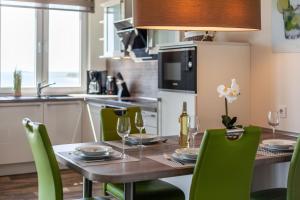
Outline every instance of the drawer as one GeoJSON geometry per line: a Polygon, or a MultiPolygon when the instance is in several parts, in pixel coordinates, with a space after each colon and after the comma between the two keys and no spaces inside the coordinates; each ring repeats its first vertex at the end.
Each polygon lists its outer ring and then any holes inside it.
{"type": "Polygon", "coordinates": [[[157,127],[157,114],[156,112],[142,111],[142,115],[145,123],[145,126],[156,127],[157,127]]]}
{"type": "Polygon", "coordinates": [[[149,134],[155,134],[156,136],[157,132],[158,132],[156,127],[145,126],[146,133],[149,134]]]}

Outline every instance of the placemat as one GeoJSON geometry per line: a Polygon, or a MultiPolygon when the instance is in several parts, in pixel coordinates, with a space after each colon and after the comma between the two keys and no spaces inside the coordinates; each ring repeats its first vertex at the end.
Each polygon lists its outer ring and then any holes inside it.
{"type": "MultiPolygon", "coordinates": [[[[155,155],[151,156],[147,156],[145,157],[155,161],[168,166],[175,168],[188,168],[196,166],[194,165],[196,164],[186,163],[184,165],[175,161],[172,161],[165,158],[165,155],[161,154],[163,155],[155,155]]],[[[167,154],[168,157],[171,157],[171,155],[167,154]]]]}
{"type": "MultiPolygon", "coordinates": [[[[174,140],[170,140],[170,139],[165,142],[164,143],[160,142],[154,144],[148,145],[143,145],[143,148],[147,148],[154,147],[158,145],[164,144],[165,145],[171,145],[178,144],[178,142],[174,140]]],[[[123,148],[122,141],[118,141],[120,140],[116,141],[109,141],[103,142],[114,147],[121,149],[123,148]]],[[[131,145],[125,144],[124,149],[127,150],[135,150],[139,148],[137,145],[131,145]]]]}
{"type": "MultiPolygon", "coordinates": [[[[57,153],[59,154],[64,157],[64,158],[74,162],[83,167],[91,166],[106,165],[111,164],[115,164],[122,163],[139,161],[140,160],[131,156],[127,155],[127,158],[123,159],[122,159],[119,157],[114,157],[110,159],[90,160],[84,160],[74,154],[74,151],[69,151],[67,152],[61,152],[57,153]]],[[[121,155],[119,152],[118,153],[121,155]]]]}

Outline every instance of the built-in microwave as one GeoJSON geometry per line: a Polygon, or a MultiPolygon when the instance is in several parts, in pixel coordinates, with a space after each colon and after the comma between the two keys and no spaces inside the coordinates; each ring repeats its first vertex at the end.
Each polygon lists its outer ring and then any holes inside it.
{"type": "Polygon", "coordinates": [[[186,92],[190,92],[197,93],[197,46],[176,46],[174,47],[165,47],[159,49],[158,58],[158,88],[162,90],[174,90],[186,92]]]}

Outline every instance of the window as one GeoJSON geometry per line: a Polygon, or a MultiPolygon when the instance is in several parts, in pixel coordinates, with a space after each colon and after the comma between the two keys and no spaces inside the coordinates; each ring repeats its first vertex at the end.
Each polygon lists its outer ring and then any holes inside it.
{"type": "Polygon", "coordinates": [[[69,87],[76,87],[80,86],[81,53],[80,49],[81,51],[80,13],[76,12],[50,11],[49,14],[49,78],[49,82],[55,82],[56,86],[69,87]]]}
{"type": "Polygon", "coordinates": [[[1,51],[1,76],[0,87],[13,87],[13,71],[16,69],[22,71],[23,77],[23,87],[34,87],[36,83],[36,76],[35,72],[36,66],[36,13],[34,9],[27,9],[7,7],[3,7],[1,10],[1,51]]]}
{"type": "Polygon", "coordinates": [[[1,91],[6,88],[11,88],[13,85],[13,71],[16,69],[22,71],[22,88],[35,88],[38,81],[44,81],[50,83],[55,82],[56,84],[52,87],[77,88],[78,91],[83,89],[82,84],[82,71],[85,66],[85,48],[86,42],[85,38],[87,30],[86,25],[87,18],[85,13],[67,11],[59,11],[37,10],[28,8],[0,7],[0,47],[0,87],[1,91]]]}

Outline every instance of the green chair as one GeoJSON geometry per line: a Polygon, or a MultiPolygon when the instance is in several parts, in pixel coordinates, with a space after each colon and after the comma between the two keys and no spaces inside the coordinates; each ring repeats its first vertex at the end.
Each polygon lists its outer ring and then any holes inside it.
{"type": "MultiPolygon", "coordinates": [[[[116,129],[117,119],[118,119],[116,114],[115,113],[115,109],[111,108],[107,108],[105,109],[101,109],[100,116],[100,122],[102,130],[102,141],[110,141],[121,140],[121,137],[117,134],[116,129]]],[[[131,126],[131,130],[130,134],[134,134],[139,133],[139,131],[135,126],[135,113],[137,112],[141,112],[141,109],[138,107],[128,107],[127,110],[126,115],[130,118],[131,126]]]]}
{"type": "Polygon", "coordinates": [[[190,191],[190,200],[249,200],[251,191],[251,182],[256,154],[260,139],[261,131],[259,128],[253,127],[248,127],[240,138],[236,140],[228,140],[225,135],[225,130],[207,130],[202,141],[200,148],[199,156],[195,168],[192,180],[192,183],[190,191]]]}
{"type": "MultiPolygon", "coordinates": [[[[23,124],[25,128],[27,137],[32,151],[35,163],[38,176],[38,196],[39,200],[63,200],[63,189],[61,177],[59,167],[47,132],[46,128],[43,124],[31,122],[32,121],[28,119],[24,119],[23,124]]],[[[105,200],[102,198],[88,198],[84,200],[88,200],[105,200]]]]}
{"type": "Polygon", "coordinates": [[[254,192],[251,196],[251,200],[299,200],[300,198],[300,138],[299,138],[292,157],[289,170],[287,188],[277,188],[260,191],[254,192]]]}
{"type": "MultiPolygon", "coordinates": [[[[136,183],[135,190],[135,199],[150,200],[184,200],[185,196],[183,192],[178,188],[166,182],[158,180],[151,181],[145,181],[136,183]]],[[[100,119],[101,117],[102,137],[103,141],[121,140],[116,131],[117,117],[113,109],[107,108],[101,110],[100,119]]],[[[124,184],[120,184],[106,183],[104,186],[104,192],[111,195],[120,200],[124,200],[124,184]]],[[[131,125],[131,134],[138,133],[138,129],[136,129],[134,121],[136,112],[141,112],[141,109],[138,107],[129,107],[126,114],[130,117],[131,125]]]]}

